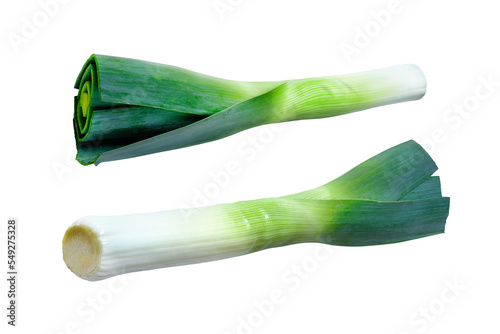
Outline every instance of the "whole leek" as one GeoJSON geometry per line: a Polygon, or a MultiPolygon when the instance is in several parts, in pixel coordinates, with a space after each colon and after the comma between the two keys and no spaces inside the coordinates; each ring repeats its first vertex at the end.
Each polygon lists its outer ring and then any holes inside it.
{"type": "Polygon", "coordinates": [[[63,239],[63,257],[68,267],[78,276],[87,280],[99,280],[123,273],[210,261],[247,254],[269,248],[307,242],[318,242],[332,245],[361,246],[394,243],[428,236],[444,232],[449,206],[449,198],[441,196],[439,177],[430,176],[438,169],[428,154],[415,141],[408,141],[383,152],[364,162],[333,181],[311,190],[287,196],[254,200],[190,209],[118,216],[90,216],[79,219],[67,230],[63,239]]]}
{"type": "Polygon", "coordinates": [[[259,125],[296,120],[330,117],[388,104],[420,99],[426,92],[426,80],[421,70],[415,65],[403,65],[346,75],[267,82],[244,82],[227,80],[209,76],[176,67],[132,59],[100,55],[92,55],[84,65],[75,83],[78,93],[74,101],[74,128],[77,147],[77,160],[84,165],[129,158],[210,142],[259,125]]]}

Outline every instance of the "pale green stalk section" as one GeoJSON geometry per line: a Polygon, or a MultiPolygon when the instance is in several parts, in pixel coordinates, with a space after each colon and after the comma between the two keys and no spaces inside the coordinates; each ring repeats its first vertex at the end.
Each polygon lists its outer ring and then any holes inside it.
{"type": "Polygon", "coordinates": [[[281,121],[322,118],[336,116],[384,105],[420,99],[426,93],[426,80],[424,74],[418,66],[410,64],[350,74],[317,78],[312,78],[288,81],[274,89],[275,93],[279,100],[279,118],[275,121],[281,121]]]}

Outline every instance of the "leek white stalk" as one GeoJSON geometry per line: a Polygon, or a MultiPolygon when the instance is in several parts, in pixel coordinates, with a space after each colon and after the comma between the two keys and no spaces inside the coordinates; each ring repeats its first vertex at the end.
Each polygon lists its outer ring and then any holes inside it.
{"type": "Polygon", "coordinates": [[[197,208],[150,213],[115,216],[90,216],[79,219],[67,230],[63,239],[63,257],[70,270],[85,280],[99,280],[123,273],[211,261],[247,254],[269,248],[307,242],[319,242],[333,245],[356,246],[377,245],[404,241],[436,234],[443,233],[449,207],[449,198],[441,196],[439,179],[430,176],[437,168],[432,160],[417,143],[410,141],[394,147],[366,161],[332,182],[311,190],[288,196],[255,200],[197,208]]]}

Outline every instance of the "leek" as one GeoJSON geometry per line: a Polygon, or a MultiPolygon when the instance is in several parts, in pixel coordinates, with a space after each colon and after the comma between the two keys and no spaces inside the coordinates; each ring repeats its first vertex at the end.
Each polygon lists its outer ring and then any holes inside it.
{"type": "Polygon", "coordinates": [[[377,245],[400,242],[443,233],[449,209],[449,198],[441,196],[439,177],[431,176],[437,168],[430,156],[415,141],[408,141],[387,150],[367,160],[333,181],[314,189],[282,197],[261,199],[182,210],[115,216],[90,216],[81,218],[68,228],[63,239],[63,258],[70,270],[83,279],[94,281],[129,272],[205,262],[243,255],[269,248],[307,242],[318,242],[332,245],[353,246],[377,245]]]}
{"type": "Polygon", "coordinates": [[[403,65],[346,75],[267,82],[246,82],[227,80],[201,74],[176,67],[132,59],[100,55],[92,55],[84,65],[75,83],[78,93],[74,100],[74,129],[77,148],[77,160],[84,165],[129,158],[210,142],[259,125],[297,120],[330,117],[388,104],[420,99],[426,92],[426,80],[421,70],[415,65],[403,65]]]}

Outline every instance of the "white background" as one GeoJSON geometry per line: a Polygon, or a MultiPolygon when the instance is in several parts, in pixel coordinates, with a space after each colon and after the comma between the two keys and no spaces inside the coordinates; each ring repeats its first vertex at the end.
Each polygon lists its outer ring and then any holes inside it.
{"type": "Polygon", "coordinates": [[[7,258],[5,242],[7,219],[15,216],[19,222],[19,271],[18,328],[6,326],[7,283],[0,279],[1,333],[126,333],[130,332],[197,333],[390,333],[497,333],[500,296],[498,262],[500,229],[498,211],[498,164],[500,85],[498,34],[500,22],[492,1],[319,1],[210,0],[190,1],[51,1],[3,1],[0,10],[2,33],[0,145],[1,149],[1,267],[5,274],[7,258]],[[236,160],[242,168],[226,185],[207,198],[208,204],[283,195],[324,184],[369,157],[411,138],[424,145],[440,167],[443,195],[451,197],[451,209],[445,234],[394,245],[359,248],[323,247],[313,244],[296,245],[217,262],[137,273],[99,282],[85,282],[69,272],[62,259],[61,242],[65,229],[80,216],[99,214],[110,215],[173,209],[192,205],[195,198],[212,181],[211,174],[224,171],[229,162],[236,160]],[[76,164],[72,124],[74,81],[84,62],[93,52],[175,65],[219,77],[238,80],[274,80],[348,73],[405,63],[416,63],[424,70],[428,81],[427,95],[420,101],[382,107],[336,118],[294,122],[275,129],[264,127],[252,129],[219,141],[155,155],[85,167],[76,164]],[[349,55],[341,50],[349,46],[357,52],[349,55]],[[35,30],[25,27],[35,23],[35,30]]]}

